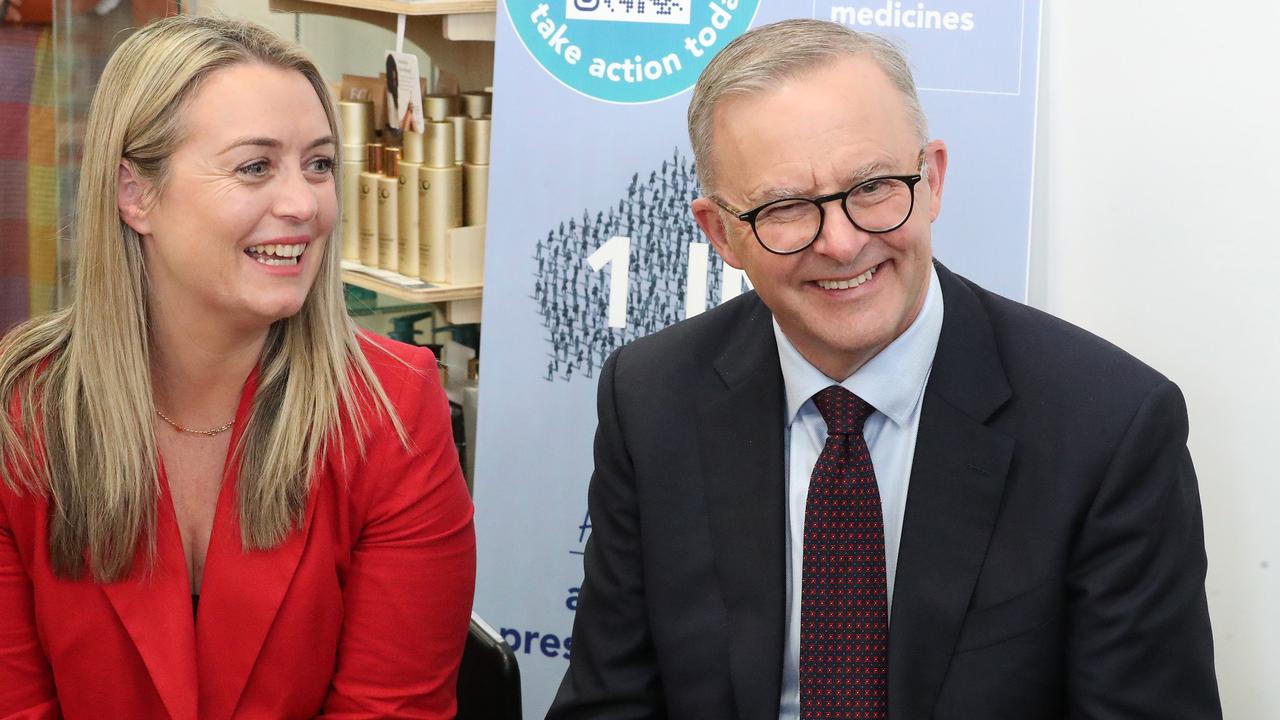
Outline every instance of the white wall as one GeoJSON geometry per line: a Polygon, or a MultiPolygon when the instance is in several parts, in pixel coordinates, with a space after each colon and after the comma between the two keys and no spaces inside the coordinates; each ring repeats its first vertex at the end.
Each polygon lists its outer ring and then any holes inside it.
{"type": "Polygon", "coordinates": [[[1280,2],[1269,0],[1210,3],[1181,0],[1045,0],[1030,293],[1031,303],[1110,339],[1180,383],[1192,413],[1190,445],[1200,480],[1210,565],[1207,583],[1225,717],[1247,719],[1280,718],[1280,487],[1276,482],[1280,437],[1280,286],[1275,277],[1280,265],[1280,148],[1277,144],[1280,102],[1280,2]]]}

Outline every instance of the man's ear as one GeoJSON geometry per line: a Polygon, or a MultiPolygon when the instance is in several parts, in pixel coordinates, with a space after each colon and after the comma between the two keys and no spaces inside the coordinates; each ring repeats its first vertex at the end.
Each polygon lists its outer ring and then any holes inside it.
{"type": "Polygon", "coordinates": [[[691,207],[695,220],[723,260],[732,267],[741,270],[743,266],[739,259],[731,241],[727,236],[725,227],[719,206],[709,198],[701,197],[693,201],[691,207]]]}
{"type": "Polygon", "coordinates": [[[129,162],[123,160],[118,167],[117,180],[117,204],[122,220],[140,235],[148,235],[152,231],[149,219],[150,200],[149,193],[150,185],[139,177],[129,162]]]}
{"type": "Polygon", "coordinates": [[[935,221],[940,213],[942,196],[948,157],[947,149],[944,142],[940,140],[932,140],[925,148],[925,162],[928,167],[928,175],[927,180],[931,191],[930,214],[930,222],[935,221]]]}

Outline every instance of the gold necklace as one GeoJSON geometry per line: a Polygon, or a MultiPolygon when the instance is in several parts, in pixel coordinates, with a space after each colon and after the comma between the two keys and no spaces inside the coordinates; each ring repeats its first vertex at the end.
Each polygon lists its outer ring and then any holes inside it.
{"type": "Polygon", "coordinates": [[[195,429],[183,427],[176,422],[165,415],[156,408],[156,413],[160,418],[180,432],[195,434],[199,434],[211,437],[218,435],[230,429],[234,424],[234,419],[222,426],[210,429],[195,429]]]}

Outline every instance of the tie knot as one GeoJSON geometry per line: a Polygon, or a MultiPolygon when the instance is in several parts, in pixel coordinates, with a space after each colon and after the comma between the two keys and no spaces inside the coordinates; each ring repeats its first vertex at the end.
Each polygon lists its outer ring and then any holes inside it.
{"type": "Polygon", "coordinates": [[[812,399],[827,425],[828,434],[839,434],[844,435],[860,433],[866,420],[875,409],[861,398],[839,385],[832,385],[816,393],[812,399]]]}

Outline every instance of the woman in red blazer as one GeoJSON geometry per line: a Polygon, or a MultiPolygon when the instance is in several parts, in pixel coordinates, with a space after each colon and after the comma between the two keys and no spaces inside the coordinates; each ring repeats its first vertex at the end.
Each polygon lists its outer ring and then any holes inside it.
{"type": "Polygon", "coordinates": [[[0,392],[10,411],[0,415],[0,718],[453,718],[457,670],[468,625],[476,565],[472,509],[454,450],[447,406],[431,352],[356,332],[343,308],[339,247],[330,240],[338,205],[334,177],[338,132],[324,81],[301,52],[258,26],[224,19],[176,17],[144,27],[120,47],[106,68],[91,106],[78,200],[76,299],[70,308],[18,327],[0,343],[0,392]]]}

